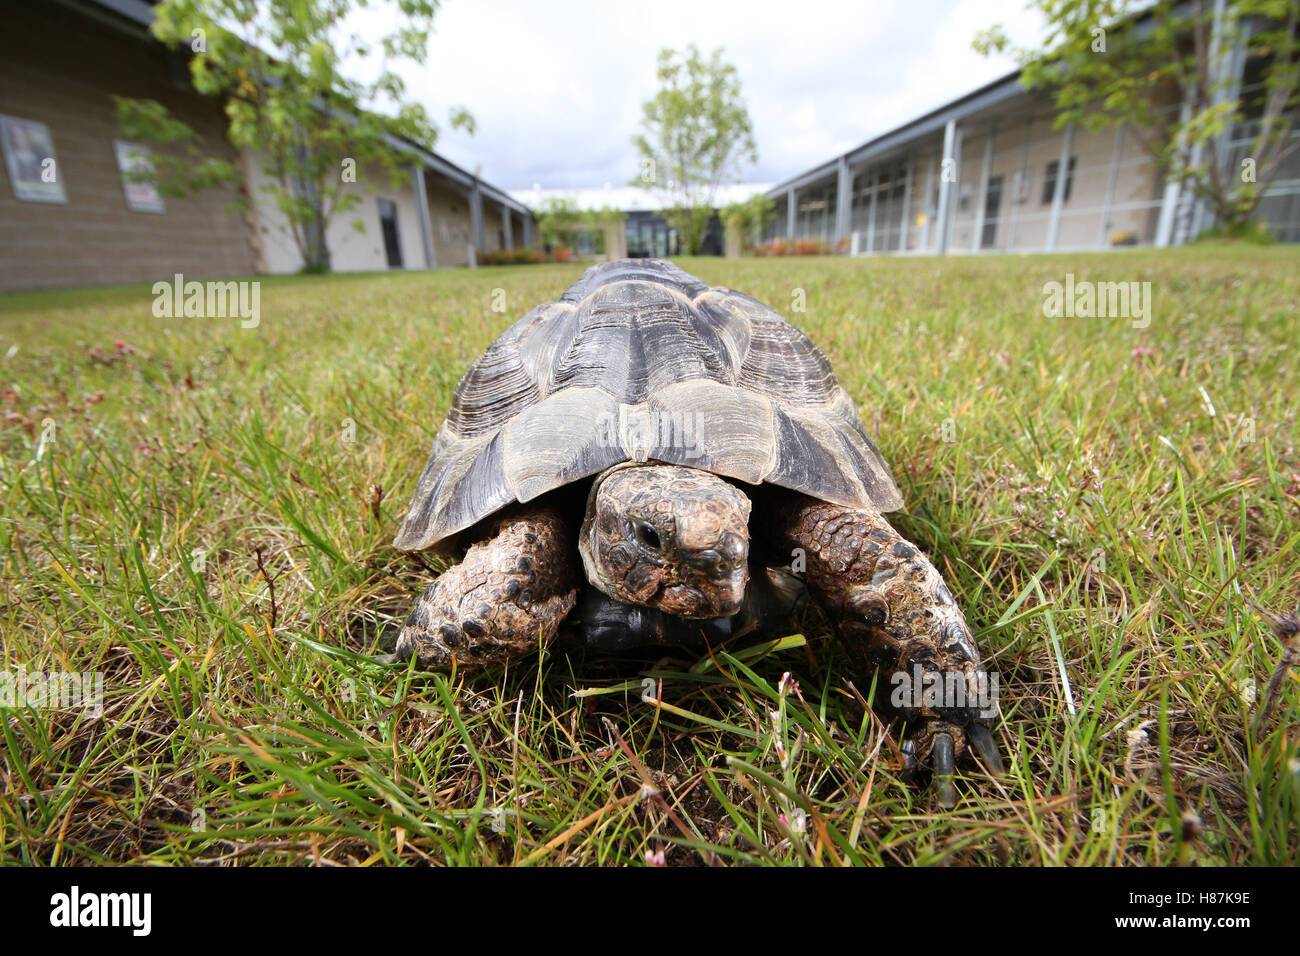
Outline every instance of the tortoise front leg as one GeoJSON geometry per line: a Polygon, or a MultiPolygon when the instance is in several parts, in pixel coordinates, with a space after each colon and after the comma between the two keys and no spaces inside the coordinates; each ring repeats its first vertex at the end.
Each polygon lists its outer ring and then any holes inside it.
{"type": "Polygon", "coordinates": [[[996,683],[990,683],[968,625],[936,568],[919,548],[904,539],[879,513],[844,508],[798,495],[790,508],[776,510],[776,541],[804,563],[809,592],[828,610],[850,650],[889,678],[883,683],[892,708],[910,723],[920,722],[921,730],[908,741],[918,762],[930,757],[940,788],[940,802],[949,807],[956,800],[951,781],[954,761],[969,741],[993,772],[1002,767],[987,721],[996,714],[996,683]]]}
{"type": "Polygon", "coordinates": [[[461,563],[445,571],[421,594],[402,629],[397,642],[398,660],[414,658],[423,669],[476,668],[498,663],[526,654],[548,644],[575,603],[577,593],[576,552],[570,526],[551,508],[535,508],[501,516],[490,527],[490,536],[471,546],[461,563]]]}

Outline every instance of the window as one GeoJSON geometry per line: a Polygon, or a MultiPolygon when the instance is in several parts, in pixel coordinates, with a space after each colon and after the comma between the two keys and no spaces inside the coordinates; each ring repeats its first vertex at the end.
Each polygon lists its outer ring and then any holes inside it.
{"type": "Polygon", "coordinates": [[[150,151],[146,147],[120,140],[114,140],[115,153],[123,185],[127,208],[133,212],[165,213],[165,204],[154,183],[155,171],[150,151]]]}
{"type": "Polygon", "coordinates": [[[960,184],[958,190],[958,211],[964,213],[969,212],[972,204],[973,190],[973,186],[968,179],[960,184]]]}
{"type": "MultiPolygon", "coordinates": [[[[1054,196],[1059,168],[1059,160],[1048,161],[1046,166],[1041,203],[1047,205],[1052,203],[1054,196]]],[[[1064,201],[1068,201],[1071,196],[1073,178],[1076,167],[1076,157],[1070,157],[1068,164],[1063,197],[1064,201]]]]}
{"type": "Polygon", "coordinates": [[[46,125],[37,121],[8,116],[0,116],[0,137],[15,198],[28,201],[65,203],[66,197],[49,130],[46,125]]]}
{"type": "Polygon", "coordinates": [[[856,210],[866,207],[869,202],[869,181],[865,173],[853,176],[851,194],[851,209],[856,210]]]}
{"type": "Polygon", "coordinates": [[[399,236],[396,204],[391,200],[383,198],[377,198],[377,204],[387,264],[390,268],[403,268],[403,262],[399,236]]]}

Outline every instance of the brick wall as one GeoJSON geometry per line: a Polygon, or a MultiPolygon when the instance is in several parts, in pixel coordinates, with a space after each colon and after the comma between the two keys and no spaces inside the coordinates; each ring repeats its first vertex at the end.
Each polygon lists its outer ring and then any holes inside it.
{"type": "Polygon", "coordinates": [[[237,157],[225,137],[226,122],[217,102],[178,88],[164,48],[150,39],[77,14],[65,6],[41,1],[7,7],[0,36],[0,113],[44,123],[50,130],[67,201],[60,204],[16,200],[6,166],[0,161],[0,292],[156,280],[182,273],[194,279],[255,273],[259,264],[244,216],[227,208],[239,193],[235,188],[217,187],[187,199],[166,198],[164,214],[128,210],[113,145],[116,134],[114,95],[157,99],[201,134],[205,151],[234,162],[237,157]]]}

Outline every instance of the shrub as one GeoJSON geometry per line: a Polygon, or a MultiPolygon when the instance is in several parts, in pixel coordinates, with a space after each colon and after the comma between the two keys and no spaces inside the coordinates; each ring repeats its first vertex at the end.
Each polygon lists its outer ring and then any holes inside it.
{"type": "MultiPolygon", "coordinates": [[[[756,247],[754,251],[755,255],[760,256],[824,255],[830,254],[832,250],[831,244],[824,241],[816,240],[792,240],[787,239],[772,241],[756,247]]],[[[841,239],[834,247],[836,252],[846,251],[848,247],[847,240],[841,239]]]]}
{"type": "Polygon", "coordinates": [[[1262,221],[1254,220],[1233,225],[1218,224],[1204,231],[1197,237],[1196,241],[1227,241],[1258,245],[1273,245],[1277,239],[1262,221]]]}
{"type": "Polygon", "coordinates": [[[477,254],[476,259],[480,265],[512,265],[537,264],[545,261],[541,253],[531,248],[517,248],[512,250],[504,249],[483,251],[477,254]]]}

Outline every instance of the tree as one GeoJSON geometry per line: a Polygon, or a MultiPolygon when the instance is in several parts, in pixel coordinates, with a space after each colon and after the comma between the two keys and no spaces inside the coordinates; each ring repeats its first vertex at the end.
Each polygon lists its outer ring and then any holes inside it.
{"type": "MultiPolygon", "coordinates": [[[[367,0],[165,0],[157,5],[152,32],[163,44],[188,49],[191,80],[197,92],[222,97],[232,145],[261,154],[269,183],[265,188],[285,217],[307,271],[328,271],[331,262],[325,235],[331,222],[363,201],[353,184],[365,172],[376,168],[396,185],[404,175],[395,137],[432,149],[438,130],[421,104],[404,102],[405,84],[391,66],[400,59],[423,64],[438,0],[399,0],[393,14],[394,30],[379,41],[380,64],[374,80],[361,81],[344,74],[342,65],[376,58],[377,48],[344,24],[354,7],[371,7],[367,0]]],[[[197,134],[155,101],[118,99],[118,127],[129,138],[172,147],[154,158],[154,176],[163,192],[180,195],[237,176],[232,166],[200,157],[197,134]]],[[[473,131],[473,119],[463,108],[452,111],[451,125],[473,131]]]]}
{"type": "Polygon", "coordinates": [[[571,246],[575,243],[578,234],[584,232],[595,232],[596,251],[604,252],[604,231],[607,227],[620,224],[627,218],[625,213],[611,206],[606,206],[590,210],[580,210],[575,202],[562,197],[551,197],[542,201],[536,208],[539,232],[545,249],[552,250],[564,245],[571,246]]]}
{"type": "Polygon", "coordinates": [[[764,194],[758,192],[747,200],[734,202],[723,209],[722,218],[728,226],[734,228],[741,238],[742,245],[751,248],[759,244],[767,226],[775,216],[776,208],[774,201],[764,194]]]}
{"type": "Polygon", "coordinates": [[[664,215],[676,228],[688,254],[697,253],[713,213],[714,199],[719,185],[737,175],[741,163],[758,161],[750,116],[743,100],[736,67],[724,62],[719,48],[706,60],[693,44],[682,53],[666,48],[660,51],[658,63],[659,92],[643,105],[642,132],[632,138],[641,159],[641,173],[631,184],[646,186],[666,196],[670,204],[664,215]]]}
{"type": "Polygon", "coordinates": [[[978,35],[973,45],[983,54],[1010,50],[1022,66],[1021,80],[1028,87],[1051,92],[1058,110],[1057,127],[1073,122],[1090,131],[1125,123],[1171,182],[1177,182],[1208,204],[1221,227],[1232,233],[1247,229],[1267,188],[1293,146],[1288,144],[1300,91],[1296,3],[1283,0],[1033,0],[1048,24],[1048,35],[1041,49],[1013,48],[1000,25],[978,35]],[[1232,62],[1237,55],[1258,68],[1259,90],[1243,90],[1232,62]],[[1233,131],[1250,122],[1258,124],[1241,158],[1226,148],[1233,131]],[[1164,105],[1176,95],[1181,108],[1172,112],[1164,105]]]}

